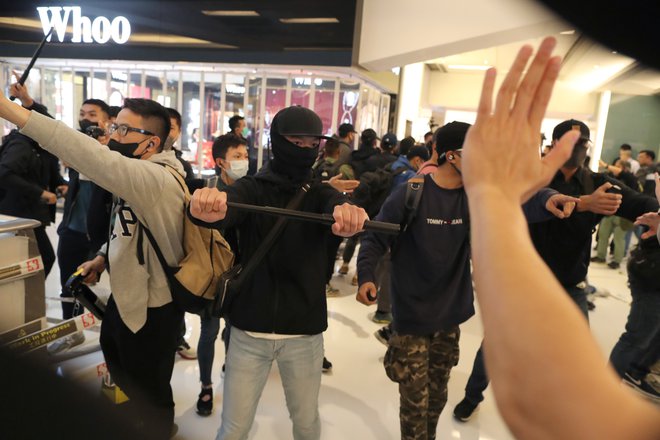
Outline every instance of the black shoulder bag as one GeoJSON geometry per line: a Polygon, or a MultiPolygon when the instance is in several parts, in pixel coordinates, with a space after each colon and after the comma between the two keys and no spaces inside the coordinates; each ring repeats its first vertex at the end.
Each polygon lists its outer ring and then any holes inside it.
{"type": "MultiPolygon", "coordinates": [[[[226,272],[222,274],[218,287],[218,291],[209,311],[210,315],[214,317],[222,317],[226,316],[233,302],[240,292],[242,285],[252,274],[261,261],[270,250],[281,233],[287,221],[286,217],[280,217],[245,266],[239,263],[234,266],[226,272]]],[[[305,195],[310,188],[310,184],[304,184],[291,201],[287,204],[286,209],[297,209],[300,205],[305,195]]]]}

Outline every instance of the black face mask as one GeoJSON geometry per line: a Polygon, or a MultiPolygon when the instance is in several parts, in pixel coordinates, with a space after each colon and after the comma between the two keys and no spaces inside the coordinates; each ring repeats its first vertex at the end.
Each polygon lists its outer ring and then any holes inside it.
{"type": "Polygon", "coordinates": [[[572,169],[577,168],[583,166],[587,155],[587,147],[578,143],[574,147],[571,157],[566,161],[563,167],[572,169]]]}
{"type": "Polygon", "coordinates": [[[79,120],[79,124],[80,128],[83,133],[86,133],[88,128],[92,126],[98,126],[98,124],[97,122],[93,122],[87,119],[81,119],[83,120],[79,120]]]}
{"type": "MultiPolygon", "coordinates": [[[[275,172],[286,175],[296,182],[304,182],[310,175],[310,171],[318,156],[319,147],[313,148],[300,147],[290,142],[283,136],[277,133],[277,129],[271,128],[271,136],[273,156],[272,167],[275,172]]],[[[273,121],[273,125],[276,125],[276,121],[273,121]]]]}
{"type": "Polygon", "coordinates": [[[138,159],[142,156],[134,156],[134,152],[136,151],[139,146],[139,143],[122,143],[118,142],[111,138],[107,145],[110,150],[118,152],[122,155],[129,158],[134,159],[138,159]]]}

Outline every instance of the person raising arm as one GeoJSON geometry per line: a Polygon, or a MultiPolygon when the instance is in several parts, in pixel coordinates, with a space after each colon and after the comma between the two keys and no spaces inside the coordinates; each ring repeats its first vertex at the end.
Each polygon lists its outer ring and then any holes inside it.
{"type": "Polygon", "coordinates": [[[476,122],[467,134],[463,158],[463,176],[471,217],[471,242],[475,284],[484,324],[486,361],[498,406],[507,424],[517,438],[551,439],[563,438],[598,439],[656,439],[660,437],[660,411],[623,388],[597,346],[577,308],[563,292],[562,288],[533,248],[520,205],[533,193],[548,182],[570,155],[580,132],[572,131],[565,134],[551,153],[539,161],[537,149],[538,133],[560,69],[560,58],[550,56],[557,41],[548,37],[542,43],[524,77],[523,72],[534,50],[528,45],[521,49],[499,90],[494,107],[492,101],[496,72],[492,68],[486,73],[476,122]]]}

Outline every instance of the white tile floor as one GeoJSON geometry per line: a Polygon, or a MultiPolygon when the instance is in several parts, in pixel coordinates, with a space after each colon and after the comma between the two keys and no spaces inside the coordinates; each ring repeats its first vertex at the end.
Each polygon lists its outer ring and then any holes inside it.
{"type": "MultiPolygon", "coordinates": [[[[341,290],[341,296],[328,299],[329,327],[325,334],[326,354],[334,365],[331,373],[323,376],[320,398],[320,410],[322,421],[322,439],[329,440],[343,439],[382,440],[399,438],[397,386],[386,378],[382,365],[385,347],[372,336],[379,326],[368,319],[376,307],[367,308],[354,300],[355,288],[349,284],[354,270],[354,260],[348,276],[334,276],[333,284],[341,290]]],[[[513,438],[499,415],[492,395],[489,390],[477,416],[468,423],[455,422],[451,416],[454,405],[462,399],[464,387],[471,370],[473,359],[483,336],[478,314],[461,326],[461,360],[453,370],[449,384],[449,401],[439,421],[437,439],[490,439],[503,440],[513,438]]],[[[225,357],[222,343],[218,339],[213,374],[215,381],[215,411],[210,417],[202,418],[195,413],[195,404],[199,390],[197,362],[177,358],[172,381],[176,404],[176,419],[179,429],[176,439],[184,440],[213,439],[219,426],[222,403],[222,382],[219,371],[225,357]]],[[[604,265],[592,265],[590,280],[593,284],[612,293],[610,297],[596,299],[596,309],[590,315],[592,331],[604,353],[603,362],[623,330],[629,307],[630,296],[624,272],[611,270],[604,265]]],[[[291,426],[276,366],[274,366],[259,405],[255,421],[249,439],[291,439],[291,426]]],[[[77,377],[96,391],[100,387],[95,366],[103,360],[100,351],[61,363],[63,374],[77,377]]],[[[190,345],[196,345],[199,333],[199,319],[193,315],[186,315],[190,345]]],[[[57,267],[47,281],[47,296],[56,297],[59,293],[57,267]]],[[[49,300],[48,316],[61,317],[59,303],[49,300]]],[[[87,331],[88,340],[84,347],[94,346],[98,335],[87,331]]],[[[100,290],[107,289],[107,277],[100,290]]],[[[548,359],[547,367],[552,369],[552,359],[548,359]]],[[[51,234],[51,238],[56,244],[56,235],[51,234]]],[[[549,315],[539,319],[554,319],[549,315]]]]}

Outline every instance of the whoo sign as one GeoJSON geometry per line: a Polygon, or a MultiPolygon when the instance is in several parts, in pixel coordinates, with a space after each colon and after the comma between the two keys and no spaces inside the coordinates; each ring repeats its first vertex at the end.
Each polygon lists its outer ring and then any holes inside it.
{"type": "Polygon", "coordinates": [[[72,36],[70,41],[73,43],[94,43],[103,44],[107,43],[111,40],[118,44],[123,44],[127,42],[130,36],[131,31],[131,27],[127,18],[122,16],[118,16],[111,20],[103,16],[99,16],[92,20],[88,17],[82,15],[80,7],[74,6],[66,6],[62,7],[39,7],[37,8],[45,36],[52,28],[56,29],[54,33],[60,42],[64,42],[64,40],[69,22],[71,19],[72,36]]]}

